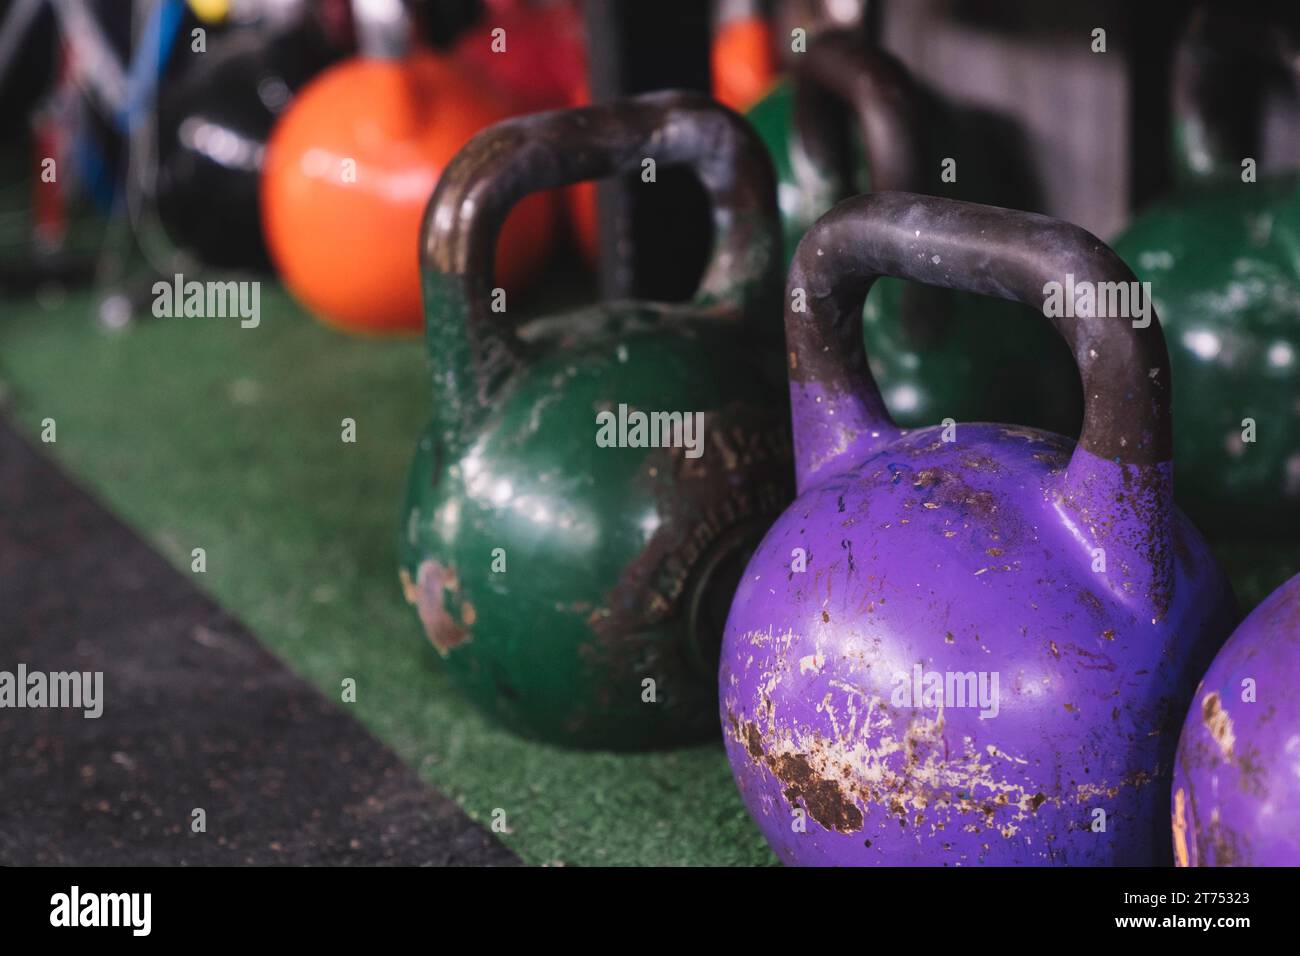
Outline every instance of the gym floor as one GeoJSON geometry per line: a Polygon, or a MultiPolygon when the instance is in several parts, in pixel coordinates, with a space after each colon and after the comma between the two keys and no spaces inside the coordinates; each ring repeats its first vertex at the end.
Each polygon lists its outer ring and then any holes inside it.
{"type": "Polygon", "coordinates": [[[720,744],[639,755],[566,751],[520,739],[484,720],[454,692],[402,596],[395,568],[398,504],[411,452],[429,407],[420,340],[357,340],[321,327],[269,280],[263,283],[260,326],[243,330],[235,319],[147,319],[128,329],[110,333],[93,320],[96,298],[88,293],[0,304],[0,657],[41,670],[104,670],[106,709],[97,721],[58,709],[0,710],[0,863],[512,863],[564,865],[774,864],[775,859],[744,812],[720,744]],[[356,444],[340,441],[343,418],[356,419],[356,444]],[[192,549],[205,549],[206,571],[192,571],[192,549]],[[206,834],[190,830],[195,808],[206,814],[206,834]],[[43,420],[55,420],[55,442],[41,442],[43,420]],[[344,702],[343,681],[355,680],[355,702],[344,702]]]}

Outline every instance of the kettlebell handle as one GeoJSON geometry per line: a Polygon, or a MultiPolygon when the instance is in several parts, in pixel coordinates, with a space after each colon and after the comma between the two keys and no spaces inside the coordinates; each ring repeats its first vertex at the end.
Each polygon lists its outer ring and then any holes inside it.
{"type": "Polygon", "coordinates": [[[1109,247],[1081,227],[1041,215],[935,197],[896,192],[867,194],[843,201],[820,219],[801,240],[789,272],[785,312],[797,487],[800,494],[857,464],[902,434],[890,418],[869,368],[860,325],[862,304],[876,279],[887,276],[1020,302],[1046,315],[1055,288],[1060,290],[1052,313],[1066,313],[1064,299],[1091,283],[1093,308],[1076,297],[1082,315],[1050,318],[1075,355],[1085,395],[1083,429],[1065,470],[1053,483],[1056,506],[1068,517],[1082,560],[1095,561],[1099,550],[1110,562],[1105,578],[1115,598],[1159,621],[1172,606],[1174,573],[1170,382],[1166,344],[1150,301],[1131,315],[1096,315],[1103,291],[1116,302],[1121,288],[1144,296],[1127,266],[1109,247]]]}
{"type": "MultiPolygon", "coordinates": [[[[846,146],[836,127],[836,101],[848,105],[862,136],[873,191],[903,190],[912,192],[920,188],[923,134],[921,121],[922,105],[920,95],[906,68],[895,57],[879,47],[864,44],[856,31],[837,29],[820,32],[810,42],[810,51],[793,59],[795,142],[820,173],[844,177],[842,147],[846,146]]],[[[842,184],[853,192],[851,178],[842,184]]]]}
{"type": "Polygon", "coordinates": [[[444,437],[450,445],[468,432],[490,406],[493,393],[523,363],[527,348],[501,316],[492,314],[493,260],[497,237],[510,209],[527,194],[641,170],[646,159],[660,167],[683,165],[693,170],[709,195],[715,235],[714,249],[692,304],[722,320],[744,320],[756,334],[769,322],[773,333],[779,325],[781,243],[774,172],[761,140],[742,117],[702,95],[678,91],[663,91],[580,108],[534,114],[500,122],[474,136],[444,170],[426,210],[421,233],[421,257],[430,352],[434,361],[439,417],[448,424],[444,437]]]}
{"type": "Polygon", "coordinates": [[[1286,36],[1285,24],[1278,9],[1223,10],[1203,1],[1192,11],[1176,46],[1173,65],[1172,108],[1179,132],[1175,147],[1180,170],[1195,177],[1240,173],[1242,160],[1248,156],[1258,157],[1263,124],[1262,107],[1265,93],[1270,84],[1300,92],[1300,65],[1294,39],[1286,36]]]}
{"type": "MultiPolygon", "coordinates": [[[[855,193],[849,135],[839,107],[847,104],[862,138],[872,191],[923,191],[923,105],[921,95],[905,66],[885,50],[866,41],[861,30],[825,29],[809,41],[809,53],[793,57],[794,111],[791,146],[794,153],[796,174],[823,177],[836,200],[855,193]]],[[[952,320],[952,300],[938,290],[904,285],[898,300],[896,323],[902,341],[916,346],[935,342],[952,320]]]]}
{"type": "MultiPolygon", "coordinates": [[[[1038,214],[909,193],[874,193],[845,200],[818,221],[799,244],[788,278],[785,320],[793,406],[796,459],[801,490],[830,464],[817,437],[834,432],[841,448],[846,437],[860,456],[898,435],[870,371],[860,329],[861,305],[877,277],[888,276],[1020,302],[1043,314],[1050,284],[1134,283],[1133,273],[1109,247],[1081,227],[1038,214]]],[[[1051,318],[1076,358],[1085,394],[1084,420],[1076,451],[1124,465],[1153,466],[1168,463],[1172,454],[1168,357],[1158,320],[1151,309],[1142,328],[1132,318],[1093,316],[1051,318]]]]}

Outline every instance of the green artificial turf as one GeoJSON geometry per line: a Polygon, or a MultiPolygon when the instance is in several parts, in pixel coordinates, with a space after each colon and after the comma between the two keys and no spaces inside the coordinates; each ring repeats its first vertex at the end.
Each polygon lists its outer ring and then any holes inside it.
{"type": "Polygon", "coordinates": [[[357,702],[341,703],[427,779],[487,826],[496,808],[505,810],[504,842],[530,863],[601,864],[769,864],[776,861],[740,804],[721,745],[642,755],[570,752],[521,740],[483,720],[451,687],[399,590],[395,553],[398,506],[411,453],[430,406],[421,342],[357,340],[312,322],[272,281],[262,283],[261,326],[243,330],[234,319],[151,319],[118,334],[102,330],[92,320],[93,297],[80,293],[48,308],[31,301],[0,303],[0,399],[10,417],[35,439],[45,417],[56,421],[57,442],[42,447],[205,591],[249,625],[278,655],[335,701],[345,677],[357,680],[357,702]],[[342,418],[355,418],[357,442],[345,445],[340,439],[342,418]],[[191,572],[191,548],[206,549],[207,573],[191,572]]]}

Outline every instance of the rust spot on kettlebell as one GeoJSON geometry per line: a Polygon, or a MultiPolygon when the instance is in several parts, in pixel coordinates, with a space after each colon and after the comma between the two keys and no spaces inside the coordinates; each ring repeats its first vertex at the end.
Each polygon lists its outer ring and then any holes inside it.
{"type": "Polygon", "coordinates": [[[864,824],[864,814],[840,784],[818,773],[803,753],[772,755],[765,752],[761,732],[752,721],[740,722],[728,711],[728,717],[737,739],[743,743],[748,754],[754,762],[766,766],[784,786],[783,793],[792,807],[802,804],[809,816],[825,829],[846,833],[861,831],[864,824]]]}
{"type": "MultiPolygon", "coordinates": [[[[470,633],[456,622],[447,611],[444,602],[444,590],[454,598],[459,593],[459,582],[454,569],[444,567],[435,560],[427,559],[419,565],[417,578],[414,582],[405,568],[399,572],[406,601],[415,606],[428,638],[440,655],[445,657],[454,649],[470,640],[470,633]]],[[[464,604],[466,624],[472,624],[476,616],[472,605],[464,604]]]]}
{"type": "Polygon", "coordinates": [[[836,783],[819,776],[801,753],[781,756],[770,762],[773,773],[786,785],[785,796],[792,805],[800,801],[811,817],[825,829],[848,833],[856,832],[862,828],[864,820],[862,812],[836,783]]]}
{"type": "Polygon", "coordinates": [[[991,492],[973,489],[958,476],[944,469],[936,468],[927,468],[916,472],[913,483],[914,488],[931,492],[932,499],[926,506],[938,506],[947,505],[960,507],[974,516],[991,520],[998,509],[997,501],[991,492]]]}
{"type": "Polygon", "coordinates": [[[1206,695],[1202,702],[1202,719],[1211,736],[1215,741],[1225,759],[1230,761],[1234,759],[1235,734],[1231,718],[1226,710],[1222,708],[1220,698],[1216,691],[1206,695]]]}

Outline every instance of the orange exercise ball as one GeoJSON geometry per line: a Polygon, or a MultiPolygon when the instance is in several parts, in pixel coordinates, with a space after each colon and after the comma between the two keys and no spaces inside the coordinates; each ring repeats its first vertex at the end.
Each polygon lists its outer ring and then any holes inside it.
{"type": "Polygon", "coordinates": [[[775,81],[777,73],[773,36],[767,20],[759,16],[741,16],[724,23],[718,28],[711,47],[711,63],[713,94],[715,99],[740,112],[746,111],[768,91],[775,81]]]}
{"type": "MultiPolygon", "coordinates": [[[[456,152],[479,130],[509,115],[509,108],[489,93],[481,79],[429,52],[417,51],[397,59],[356,57],[330,68],[302,89],[277,124],[268,143],[262,179],[263,226],[271,256],[287,288],[324,322],[349,331],[371,333],[414,332],[422,328],[418,241],[421,218],[439,176],[456,152]]],[[[515,207],[503,228],[497,249],[496,278],[509,293],[522,287],[539,273],[550,251],[555,223],[553,198],[535,193],[515,207]]]]}

